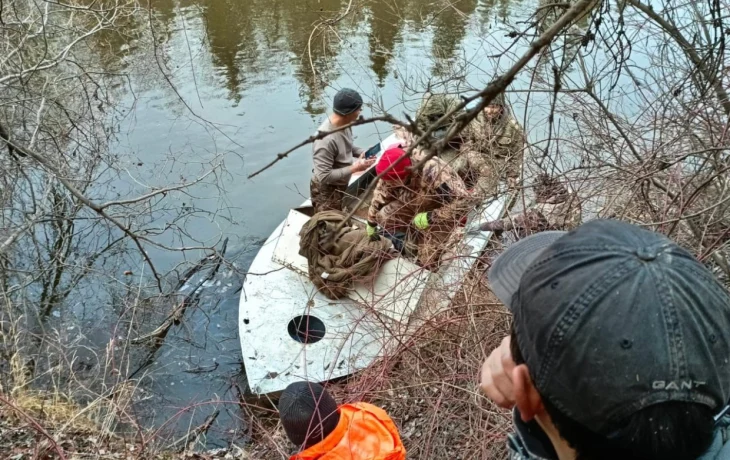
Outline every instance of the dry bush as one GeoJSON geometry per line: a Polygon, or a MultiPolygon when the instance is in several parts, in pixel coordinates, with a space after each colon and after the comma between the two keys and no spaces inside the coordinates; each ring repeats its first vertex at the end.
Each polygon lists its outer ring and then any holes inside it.
{"type": "Polygon", "coordinates": [[[349,384],[356,396],[371,400],[385,409],[397,423],[410,458],[490,459],[503,457],[506,452],[506,435],[512,426],[509,412],[499,409],[483,396],[478,389],[478,371],[484,360],[508,332],[509,315],[489,291],[482,277],[478,276],[465,284],[453,307],[430,318],[396,354],[367,370],[349,384]]]}
{"type": "MultiPolygon", "coordinates": [[[[361,372],[338,382],[331,382],[327,388],[339,403],[366,401],[383,408],[395,422],[410,458],[493,459],[506,457],[506,437],[511,429],[511,413],[495,406],[480,393],[478,386],[478,370],[488,355],[508,333],[511,316],[489,290],[483,275],[484,267],[480,265],[462,287],[452,306],[429,317],[419,329],[401,337],[397,348],[361,372]]],[[[298,450],[287,439],[279,422],[275,407],[276,400],[264,397],[247,402],[244,407],[251,418],[252,445],[246,449],[251,458],[284,459],[298,450]]]]}

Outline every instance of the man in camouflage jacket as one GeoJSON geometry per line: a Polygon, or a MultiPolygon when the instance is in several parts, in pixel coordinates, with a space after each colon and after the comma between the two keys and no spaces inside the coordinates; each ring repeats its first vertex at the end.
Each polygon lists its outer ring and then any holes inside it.
{"type": "Polygon", "coordinates": [[[480,183],[479,178],[495,176],[515,181],[520,175],[525,139],[524,132],[518,121],[514,118],[506,104],[503,94],[499,94],[495,100],[466,127],[462,133],[463,143],[454,164],[458,170],[466,166],[476,178],[475,182],[480,183]]]}
{"type": "Polygon", "coordinates": [[[455,226],[467,212],[472,200],[463,181],[451,167],[438,157],[434,157],[428,160],[421,170],[410,172],[411,165],[422,161],[427,152],[416,149],[411,158],[406,158],[396,161],[404,155],[403,149],[395,148],[385,152],[376,166],[376,171],[380,176],[391,164],[396,163],[394,167],[382,176],[376,187],[368,212],[368,232],[374,236],[378,225],[391,234],[402,231],[412,234],[414,229],[419,235],[419,260],[425,263],[435,261],[437,251],[421,251],[425,246],[436,247],[448,238],[455,226]]]}

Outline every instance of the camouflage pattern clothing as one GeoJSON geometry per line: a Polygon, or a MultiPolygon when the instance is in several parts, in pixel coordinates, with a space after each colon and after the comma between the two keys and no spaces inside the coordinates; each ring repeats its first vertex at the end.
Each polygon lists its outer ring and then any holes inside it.
{"type": "Polygon", "coordinates": [[[538,203],[532,208],[524,212],[513,214],[500,220],[495,221],[486,225],[486,230],[497,231],[506,231],[515,230],[520,238],[524,238],[528,235],[548,230],[570,230],[578,226],[581,220],[580,215],[580,206],[577,198],[573,194],[567,201],[559,203],[538,203]]]}
{"type": "Polygon", "coordinates": [[[490,231],[507,231],[514,230],[520,238],[546,230],[570,230],[580,225],[582,212],[580,199],[574,191],[570,191],[562,183],[546,174],[539,174],[535,185],[536,203],[524,212],[516,213],[502,219],[483,224],[482,229],[490,231]]]}
{"type": "MultiPolygon", "coordinates": [[[[484,197],[496,193],[500,177],[503,178],[506,174],[500,171],[505,161],[492,159],[480,153],[463,146],[457,150],[448,150],[443,152],[440,157],[457,172],[467,185],[467,187],[474,188],[476,193],[484,197]]],[[[518,173],[516,177],[520,177],[518,173]]]]}
{"type": "Polygon", "coordinates": [[[479,114],[476,119],[465,128],[462,134],[464,141],[461,150],[461,155],[470,169],[481,176],[487,171],[498,172],[500,177],[515,178],[520,177],[520,169],[522,162],[525,139],[524,132],[518,121],[512,115],[506,107],[504,114],[496,120],[489,120],[484,113],[479,114]]]}
{"type": "MultiPolygon", "coordinates": [[[[472,167],[478,169],[487,167],[485,162],[475,154],[479,153],[487,157],[495,157],[501,159],[512,158],[520,155],[524,147],[524,134],[522,128],[507,107],[505,98],[503,93],[497,96],[492,103],[504,107],[503,115],[496,120],[488,119],[484,113],[479,114],[462,132],[455,144],[464,144],[464,153],[463,158],[469,162],[475,162],[480,163],[472,167]]],[[[458,96],[450,94],[436,94],[426,93],[416,115],[416,122],[421,129],[426,129],[457,107],[461,102],[458,96]]],[[[449,117],[437,127],[437,131],[446,128],[454,122],[461,113],[457,112],[449,117]]]]}
{"type": "MultiPolygon", "coordinates": [[[[457,96],[448,94],[436,94],[426,93],[420,106],[416,114],[416,122],[420,129],[424,130],[432,125],[445,115],[455,109],[461,102],[457,96]]],[[[437,130],[446,128],[455,120],[458,113],[455,113],[447,118],[446,120],[437,126],[437,130]]]]}
{"type": "MultiPolygon", "coordinates": [[[[422,170],[409,176],[405,181],[380,181],[377,185],[368,212],[368,221],[379,224],[387,232],[394,233],[400,231],[405,231],[408,244],[417,246],[418,260],[422,265],[429,265],[437,262],[455,226],[468,211],[469,207],[474,204],[462,179],[441,159],[434,157],[426,162],[422,170]],[[426,231],[419,231],[411,224],[416,214],[427,212],[431,214],[430,225],[426,231]]],[[[426,153],[417,149],[412,158],[414,163],[422,160],[426,153]]]]}
{"type": "Polygon", "coordinates": [[[343,199],[347,188],[347,184],[323,184],[316,180],[316,178],[312,178],[310,182],[310,193],[312,204],[316,213],[327,211],[343,211],[343,199]]]}
{"type": "MultiPolygon", "coordinates": [[[[462,201],[470,196],[463,181],[450,166],[438,157],[433,157],[426,162],[421,171],[414,173],[404,181],[378,181],[368,212],[368,221],[376,223],[388,231],[392,231],[409,226],[416,214],[424,212],[431,212],[432,222],[445,222],[454,216],[455,209],[460,207],[462,201]]],[[[426,152],[422,150],[416,150],[411,157],[414,164],[420,161],[426,156],[426,152]]]]}
{"type": "Polygon", "coordinates": [[[502,107],[502,114],[490,119],[483,110],[465,129],[462,134],[470,149],[488,156],[508,158],[518,155],[524,149],[524,131],[509,109],[504,93],[500,93],[489,105],[502,107]]]}

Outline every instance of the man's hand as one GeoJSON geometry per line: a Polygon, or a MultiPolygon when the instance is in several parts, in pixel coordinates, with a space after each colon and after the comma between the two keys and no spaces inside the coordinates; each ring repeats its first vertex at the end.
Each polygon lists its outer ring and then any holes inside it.
{"type": "Polygon", "coordinates": [[[515,402],[514,385],[512,379],[513,371],[516,366],[512,358],[510,348],[510,337],[506,336],[502,341],[499,347],[492,351],[490,355],[484,363],[481,370],[480,386],[485,395],[496,404],[501,407],[509,409],[515,406],[515,402]]]}
{"type": "Polygon", "coordinates": [[[351,165],[351,171],[353,174],[367,170],[370,167],[375,163],[375,159],[359,159],[351,165]]]}
{"type": "Polygon", "coordinates": [[[428,212],[424,212],[416,215],[413,221],[414,226],[419,230],[424,230],[428,229],[428,228],[431,223],[431,217],[428,212]]]}

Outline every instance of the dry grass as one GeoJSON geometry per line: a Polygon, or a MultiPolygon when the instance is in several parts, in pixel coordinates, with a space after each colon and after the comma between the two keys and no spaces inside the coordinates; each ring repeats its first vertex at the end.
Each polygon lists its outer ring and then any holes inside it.
{"type": "Polygon", "coordinates": [[[3,400],[0,404],[0,451],[3,459],[25,460],[30,459],[53,459],[62,458],[58,453],[59,449],[67,460],[127,460],[146,459],[179,460],[187,459],[196,460],[280,458],[260,454],[266,450],[256,447],[249,450],[233,445],[229,448],[197,452],[190,450],[165,451],[145,449],[137,442],[112,435],[101,436],[98,425],[89,420],[82,424],[80,420],[83,409],[66,401],[49,401],[47,397],[24,395],[20,398],[3,400]],[[70,427],[68,421],[75,421],[70,427]]]}
{"type": "Polygon", "coordinates": [[[478,372],[483,361],[499,343],[508,330],[510,316],[488,290],[482,277],[476,277],[465,283],[460,294],[452,307],[430,319],[395,355],[370,368],[351,382],[347,387],[353,389],[352,398],[368,400],[384,408],[398,424],[410,458],[492,459],[505,457],[505,439],[511,425],[509,414],[495,406],[479,393],[478,372]]]}
{"type": "MultiPolygon", "coordinates": [[[[495,406],[480,393],[478,385],[478,373],[482,362],[508,332],[511,316],[489,291],[484,277],[475,275],[465,282],[453,305],[446,310],[435,315],[410,337],[405,337],[397,351],[373,364],[367,369],[345,381],[329,385],[329,390],[339,402],[366,401],[382,407],[392,417],[399,429],[410,459],[448,458],[453,459],[495,459],[506,458],[506,435],[511,429],[511,414],[495,406]]],[[[258,458],[272,459],[285,458],[295,451],[284,435],[276,415],[261,409],[251,410],[255,427],[253,436],[258,458]]],[[[482,274],[485,267],[478,267],[474,274],[482,274]]]]}

